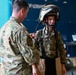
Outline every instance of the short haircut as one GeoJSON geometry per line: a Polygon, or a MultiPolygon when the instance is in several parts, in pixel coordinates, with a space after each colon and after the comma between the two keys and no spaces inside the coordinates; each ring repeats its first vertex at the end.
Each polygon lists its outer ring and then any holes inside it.
{"type": "Polygon", "coordinates": [[[15,10],[17,13],[21,8],[25,8],[23,9],[27,10],[29,6],[27,2],[24,0],[14,0],[14,1],[12,5],[12,10],[15,10]]]}

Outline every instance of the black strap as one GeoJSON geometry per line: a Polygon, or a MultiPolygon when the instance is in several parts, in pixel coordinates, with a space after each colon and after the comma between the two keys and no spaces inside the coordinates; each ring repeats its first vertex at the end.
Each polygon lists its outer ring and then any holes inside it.
{"type": "Polygon", "coordinates": [[[58,34],[57,30],[54,30],[55,34],[56,44],[56,59],[58,56],[58,48],[57,50],[58,46],[58,34]]]}
{"type": "Polygon", "coordinates": [[[46,57],[45,50],[43,44],[43,37],[42,30],[40,30],[40,38],[39,43],[40,47],[40,51],[42,55],[41,58],[45,58],[46,57]]]}

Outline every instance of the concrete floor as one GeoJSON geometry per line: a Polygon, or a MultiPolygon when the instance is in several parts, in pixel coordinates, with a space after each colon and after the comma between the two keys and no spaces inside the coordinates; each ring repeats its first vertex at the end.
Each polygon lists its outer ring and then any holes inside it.
{"type": "Polygon", "coordinates": [[[67,75],[76,75],[76,67],[73,67],[73,69],[67,71],[66,74],[67,75]]]}

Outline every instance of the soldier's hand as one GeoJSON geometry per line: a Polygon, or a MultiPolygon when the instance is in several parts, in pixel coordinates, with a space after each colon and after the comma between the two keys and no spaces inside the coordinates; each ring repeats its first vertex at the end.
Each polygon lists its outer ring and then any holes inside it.
{"type": "Polygon", "coordinates": [[[64,64],[62,64],[62,75],[66,75],[66,69],[64,64]]]}
{"type": "Polygon", "coordinates": [[[40,75],[40,73],[36,65],[34,65],[36,64],[32,65],[32,74],[35,75],[40,75]]]}
{"type": "Polygon", "coordinates": [[[30,33],[31,38],[34,38],[35,34],[34,33],[30,33]]]}

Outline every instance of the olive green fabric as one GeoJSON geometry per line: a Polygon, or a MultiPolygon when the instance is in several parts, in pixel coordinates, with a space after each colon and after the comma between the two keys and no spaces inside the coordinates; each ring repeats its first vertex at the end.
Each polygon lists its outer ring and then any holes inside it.
{"type": "Polygon", "coordinates": [[[1,56],[3,59],[3,63],[5,71],[5,75],[30,75],[31,70],[31,66],[33,63],[37,63],[38,62],[40,57],[39,54],[38,50],[35,48],[33,46],[32,40],[26,28],[24,28],[26,27],[21,24],[23,23],[19,24],[15,19],[16,18],[11,17],[7,23],[1,28],[0,33],[0,52],[2,53],[1,56]]]}
{"type": "MultiPolygon", "coordinates": [[[[39,47],[41,41],[39,42],[40,38],[43,38],[43,47],[44,47],[45,53],[46,56],[50,57],[50,58],[55,58],[56,55],[56,38],[55,38],[55,32],[53,31],[52,32],[49,32],[48,36],[45,32],[45,27],[42,29],[42,33],[41,30],[39,30],[35,33],[35,45],[39,50],[40,51],[40,48],[39,48],[40,46],[39,47]],[[49,37],[48,37],[49,36],[49,37]]],[[[59,31],[57,31],[57,38],[59,39],[57,41],[58,56],[60,56],[61,62],[63,64],[63,63],[66,63],[66,52],[64,48],[64,44],[63,44],[62,38],[59,31]]],[[[40,52],[42,57],[42,53],[40,52]]]]}

